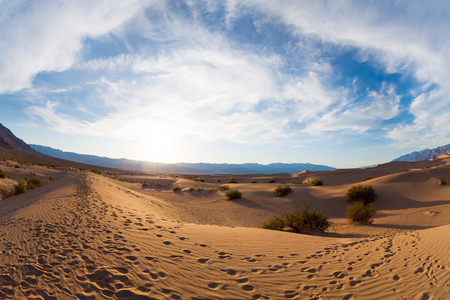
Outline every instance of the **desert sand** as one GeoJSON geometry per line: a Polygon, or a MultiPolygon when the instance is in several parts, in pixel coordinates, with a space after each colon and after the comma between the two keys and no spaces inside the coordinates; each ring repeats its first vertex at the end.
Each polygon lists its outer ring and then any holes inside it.
{"type": "Polygon", "coordinates": [[[445,177],[450,181],[450,157],[444,156],[434,160],[414,163],[394,162],[367,169],[353,169],[328,172],[303,172],[296,174],[256,175],[199,175],[196,182],[190,175],[157,174],[120,171],[92,171],[66,167],[48,167],[1,160],[0,168],[11,176],[0,180],[0,188],[10,188],[19,178],[36,176],[42,179],[52,177],[50,183],[17,196],[0,200],[0,298],[5,299],[448,299],[450,295],[450,185],[440,185],[440,178],[445,177]],[[329,232],[312,235],[266,230],[258,228],[264,221],[296,208],[303,200],[312,209],[325,212],[333,223],[329,232]],[[344,213],[348,204],[342,200],[348,188],[356,184],[371,184],[378,194],[375,204],[378,211],[373,225],[349,225],[344,213]],[[243,199],[226,202],[224,192],[216,188],[225,183],[233,176],[239,182],[228,185],[243,192],[243,199]],[[274,198],[273,188],[289,182],[295,192],[284,198],[274,198]],[[316,179],[324,180],[324,186],[312,186],[310,182],[316,179]],[[173,186],[178,186],[182,189],[174,193],[173,186]]]}

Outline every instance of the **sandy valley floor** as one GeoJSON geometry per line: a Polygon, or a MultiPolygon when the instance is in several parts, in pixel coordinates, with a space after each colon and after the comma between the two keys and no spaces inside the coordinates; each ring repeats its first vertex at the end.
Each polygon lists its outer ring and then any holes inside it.
{"type": "Polygon", "coordinates": [[[215,187],[226,183],[231,175],[204,176],[204,182],[190,180],[187,175],[108,173],[101,175],[69,168],[49,168],[23,164],[18,169],[1,161],[0,168],[10,175],[12,179],[0,179],[0,188],[11,187],[18,178],[36,176],[44,179],[52,175],[51,183],[11,198],[0,200],[0,298],[23,299],[331,299],[449,299],[450,288],[450,186],[439,185],[439,179],[446,176],[450,181],[450,158],[444,157],[431,162],[407,163],[392,163],[365,170],[340,170],[332,172],[244,176],[234,176],[238,183],[230,186],[243,192],[243,200],[225,201],[224,193],[215,187]],[[299,205],[303,200],[313,209],[325,212],[334,224],[329,232],[317,236],[265,230],[257,228],[265,221],[299,205]],[[378,213],[372,226],[348,225],[344,214],[348,204],[343,201],[346,189],[368,177],[373,178],[362,183],[374,186],[378,195],[376,202],[378,213]],[[275,198],[272,190],[283,182],[290,182],[295,192],[285,198],[275,198]],[[315,179],[324,180],[324,186],[313,187],[309,182],[315,179]],[[182,191],[172,192],[173,186],[180,186],[182,191]]]}

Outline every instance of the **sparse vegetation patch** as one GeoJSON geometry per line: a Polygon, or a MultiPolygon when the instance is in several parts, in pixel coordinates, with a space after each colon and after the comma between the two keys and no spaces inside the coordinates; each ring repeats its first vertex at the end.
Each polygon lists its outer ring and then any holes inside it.
{"type": "Polygon", "coordinates": [[[231,191],[230,191],[225,194],[228,201],[237,199],[241,199],[242,197],[242,193],[238,190],[233,190],[231,191]]]}
{"type": "Polygon", "coordinates": [[[217,189],[221,191],[226,190],[230,190],[230,186],[228,185],[220,185],[217,189]]]}
{"type": "Polygon", "coordinates": [[[324,184],[323,180],[313,180],[312,183],[313,186],[323,186],[324,184]]]}
{"type": "Polygon", "coordinates": [[[231,177],[228,183],[238,183],[235,178],[236,177],[231,177]]]}
{"type": "Polygon", "coordinates": [[[365,224],[369,223],[373,223],[373,218],[376,213],[376,211],[375,207],[373,203],[369,203],[365,205],[364,204],[363,202],[358,202],[357,204],[351,205],[347,208],[346,216],[351,224],[356,223],[365,224]]]}
{"type": "Polygon", "coordinates": [[[288,195],[293,192],[292,188],[288,185],[284,185],[286,186],[279,186],[274,190],[275,197],[284,197],[288,195]]]}
{"type": "Polygon", "coordinates": [[[352,186],[347,192],[347,193],[344,198],[346,202],[361,202],[365,205],[374,202],[376,197],[375,189],[371,186],[370,185],[366,186],[362,185],[355,185],[357,186],[352,186]]]}
{"type": "Polygon", "coordinates": [[[267,229],[278,230],[282,230],[286,227],[291,228],[294,232],[298,233],[303,232],[314,232],[316,229],[321,231],[325,231],[331,226],[331,222],[329,221],[327,216],[323,213],[318,213],[314,211],[310,211],[308,206],[304,202],[302,203],[303,209],[297,209],[289,213],[283,214],[281,218],[279,217],[274,218],[266,222],[262,226],[262,228],[267,229]]]}

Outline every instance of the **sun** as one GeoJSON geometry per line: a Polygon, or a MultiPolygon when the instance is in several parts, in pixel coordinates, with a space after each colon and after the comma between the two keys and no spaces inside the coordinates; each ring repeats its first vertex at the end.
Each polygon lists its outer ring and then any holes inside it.
{"type": "Polygon", "coordinates": [[[177,155],[179,152],[180,143],[175,135],[163,130],[154,130],[146,136],[142,138],[140,150],[141,156],[146,158],[145,160],[153,162],[170,163],[178,162],[177,155]]]}

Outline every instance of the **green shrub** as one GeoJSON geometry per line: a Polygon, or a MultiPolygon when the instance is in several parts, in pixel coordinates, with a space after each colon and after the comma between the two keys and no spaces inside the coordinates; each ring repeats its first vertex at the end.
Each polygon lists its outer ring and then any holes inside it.
{"type": "Polygon", "coordinates": [[[229,200],[241,199],[242,197],[242,193],[238,190],[234,190],[230,191],[225,194],[226,198],[229,202],[229,200]]]}
{"type": "Polygon", "coordinates": [[[8,174],[6,174],[8,173],[0,169],[0,178],[10,178],[8,174]]]}
{"type": "Polygon", "coordinates": [[[313,182],[312,180],[312,185],[315,186],[323,186],[324,184],[323,180],[314,180],[313,182]]]}
{"type": "Polygon", "coordinates": [[[286,227],[285,220],[279,217],[275,217],[275,218],[263,223],[261,227],[261,228],[265,229],[276,230],[280,231],[284,229],[286,227]]]}
{"type": "Polygon", "coordinates": [[[322,231],[326,231],[332,224],[328,221],[328,217],[323,213],[317,213],[314,211],[310,211],[308,207],[303,202],[303,209],[299,210],[295,210],[290,213],[285,213],[284,215],[286,226],[291,228],[296,233],[302,232],[308,230],[312,232],[316,229],[322,231]]]}
{"type": "Polygon", "coordinates": [[[237,183],[236,179],[233,177],[232,176],[228,182],[229,183],[237,183]]]}
{"type": "Polygon", "coordinates": [[[27,185],[25,181],[22,179],[20,179],[16,185],[15,185],[10,193],[10,197],[21,194],[25,193],[27,189],[27,185]]]}
{"type": "Polygon", "coordinates": [[[279,186],[274,190],[275,197],[284,197],[293,192],[292,188],[288,185],[284,185],[286,186],[279,186]]]}
{"type": "Polygon", "coordinates": [[[359,224],[373,223],[373,218],[376,213],[376,211],[375,207],[373,203],[369,203],[365,205],[362,201],[350,206],[347,209],[346,215],[350,222],[351,223],[361,223],[359,224]]]}
{"type": "Polygon", "coordinates": [[[42,183],[40,179],[35,177],[27,181],[27,189],[33,189],[39,187],[43,186],[42,185],[42,183]]]}
{"type": "Polygon", "coordinates": [[[222,191],[225,190],[229,190],[230,188],[230,186],[228,185],[220,185],[217,189],[222,191]]]}
{"type": "Polygon", "coordinates": [[[352,186],[347,192],[347,193],[344,198],[346,202],[361,202],[365,205],[374,202],[376,197],[375,189],[371,186],[355,185],[357,186],[352,186]]]}
{"type": "Polygon", "coordinates": [[[302,204],[303,208],[301,210],[297,209],[289,213],[283,214],[281,218],[279,217],[274,218],[266,222],[262,226],[262,228],[267,229],[278,230],[282,230],[286,227],[290,227],[293,231],[297,233],[307,231],[312,232],[317,229],[321,231],[325,231],[331,226],[331,222],[329,221],[327,216],[323,213],[317,213],[314,211],[310,211],[308,206],[303,202],[302,204]]]}
{"type": "Polygon", "coordinates": [[[445,178],[446,177],[441,177],[440,180],[440,184],[442,185],[446,185],[447,184],[445,178]]]}
{"type": "Polygon", "coordinates": [[[174,186],[172,190],[174,192],[176,192],[181,191],[181,187],[177,186],[174,186]]]}

